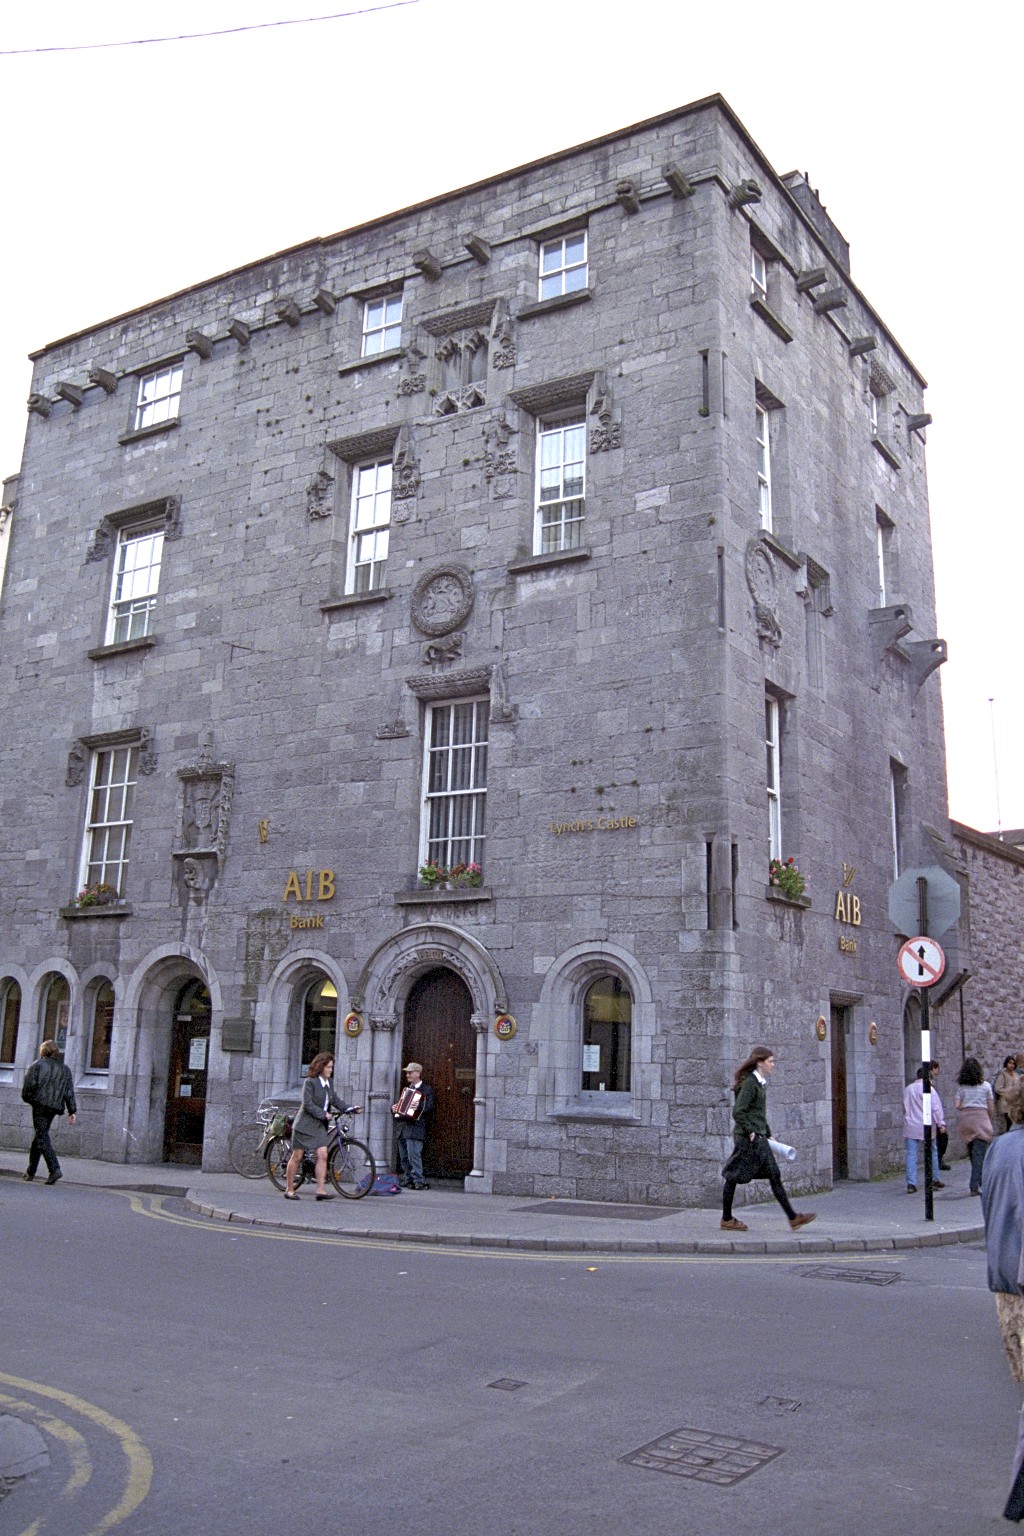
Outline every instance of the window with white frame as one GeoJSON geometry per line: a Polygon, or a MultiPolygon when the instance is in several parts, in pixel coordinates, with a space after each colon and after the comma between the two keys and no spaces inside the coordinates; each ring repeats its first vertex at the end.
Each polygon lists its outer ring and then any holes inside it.
{"type": "Polygon", "coordinates": [[[581,1086],[582,1091],[631,1092],[631,1046],[633,1001],[629,989],[617,975],[607,975],[599,978],[587,988],[583,1001],[582,1059],[581,1086]]]}
{"type": "Polygon", "coordinates": [[[143,638],[151,634],[160,575],[165,525],[161,523],[143,526],[122,528],[118,536],[113,584],[106,638],[107,645],[143,638]]]}
{"type": "Polygon", "coordinates": [[[178,418],[183,375],[182,363],[175,363],[140,378],[133,429],[137,431],[174,420],[178,418]]]}
{"type": "Polygon", "coordinates": [[[133,746],[117,746],[93,751],[88,810],[80,873],[81,888],[106,884],[123,897],[127,876],[132,825],[134,792],[137,780],[137,748],[133,746]]]}
{"type": "Polygon", "coordinates": [[[449,869],[459,865],[483,865],[487,776],[489,703],[488,697],[452,702],[438,702],[428,706],[424,776],[424,795],[420,861],[449,869]]]}
{"type": "Polygon", "coordinates": [[[769,859],[782,859],[781,805],[780,702],[775,697],[765,695],[765,732],[769,859]]]}
{"type": "Polygon", "coordinates": [[[544,300],[558,297],[587,288],[588,280],[587,232],[583,230],[544,242],[540,247],[538,298],[544,300]]]}
{"type": "Polygon", "coordinates": [[[91,1001],[91,1024],[87,1064],[89,1072],[109,1072],[110,1064],[115,996],[113,984],[105,980],[96,988],[91,1001]]]}
{"type": "Polygon", "coordinates": [[[379,590],[385,583],[390,530],[393,465],[391,458],[356,466],[353,470],[347,585],[346,590],[352,594],[379,590]]]}
{"type": "Polygon", "coordinates": [[[896,595],[897,585],[895,562],[895,526],[882,510],[876,506],[876,557],[877,579],[877,607],[884,607],[891,603],[896,595]]]}
{"type": "Polygon", "coordinates": [[[403,296],[400,292],[368,300],[364,302],[361,354],[365,358],[401,347],[403,296]]]}
{"type": "Polygon", "coordinates": [[[586,428],[582,411],[562,421],[543,420],[538,423],[537,486],[534,552],[546,554],[577,548],[581,543],[585,506],[585,476],[586,428]]]}
{"type": "Polygon", "coordinates": [[[755,404],[756,441],[757,455],[757,489],[760,526],[770,532],[773,526],[770,437],[769,428],[769,411],[759,404],[755,404]]]}
{"type": "Polygon", "coordinates": [[[751,245],[750,262],[751,296],[766,301],[768,292],[768,277],[767,262],[761,251],[751,245]]]}

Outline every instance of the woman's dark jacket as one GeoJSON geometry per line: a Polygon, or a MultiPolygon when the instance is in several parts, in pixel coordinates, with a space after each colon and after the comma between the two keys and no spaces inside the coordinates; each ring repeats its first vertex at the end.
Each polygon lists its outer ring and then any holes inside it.
{"type": "Polygon", "coordinates": [[[22,1085],[21,1096],[26,1103],[60,1114],[66,1107],[68,1114],[77,1114],[72,1075],[68,1067],[54,1057],[44,1057],[36,1060],[27,1071],[22,1085]]]}
{"type": "Polygon", "coordinates": [[[766,1116],[766,1085],[760,1082],[752,1070],[744,1079],[736,1095],[732,1113],[735,1126],[734,1136],[749,1139],[751,1133],[766,1137],[771,1135],[766,1116]]]}

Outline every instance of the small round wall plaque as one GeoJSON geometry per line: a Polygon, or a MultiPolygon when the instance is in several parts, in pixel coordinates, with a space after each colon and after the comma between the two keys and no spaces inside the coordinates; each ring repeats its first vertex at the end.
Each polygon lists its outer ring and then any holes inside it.
{"type": "Polygon", "coordinates": [[[363,1022],[361,1016],[355,1012],[350,1012],[345,1018],[343,1022],[343,1030],[346,1036],[350,1038],[356,1038],[361,1034],[363,1027],[363,1022]]]}
{"type": "Polygon", "coordinates": [[[825,1041],[827,1034],[827,1025],[824,1016],[819,1016],[816,1023],[816,1034],[819,1041],[825,1041]]]}
{"type": "Polygon", "coordinates": [[[517,1031],[517,1023],[511,1015],[501,1014],[496,1017],[494,1025],[494,1033],[499,1040],[507,1041],[512,1039],[517,1031]]]}
{"type": "Polygon", "coordinates": [[[869,1042],[873,1047],[877,1044],[878,1034],[878,1027],[876,1022],[872,1021],[869,1026],[868,1034],[869,1042]]]}

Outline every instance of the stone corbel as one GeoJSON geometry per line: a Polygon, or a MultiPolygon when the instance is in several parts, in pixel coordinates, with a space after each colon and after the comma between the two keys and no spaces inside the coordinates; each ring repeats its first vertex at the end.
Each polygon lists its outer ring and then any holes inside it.
{"type": "Polygon", "coordinates": [[[50,416],[52,408],[52,402],[42,394],[33,393],[28,397],[27,406],[28,412],[40,415],[44,420],[50,416]]]}
{"type": "Polygon", "coordinates": [[[853,338],[849,343],[848,350],[851,358],[866,354],[877,347],[877,337],[868,334],[853,338]]]}
{"type": "Polygon", "coordinates": [[[56,384],[54,392],[57,396],[73,406],[76,411],[84,401],[84,390],[79,386],[75,385],[68,381],[61,381],[56,384]]]}
{"type": "Polygon", "coordinates": [[[324,519],[331,515],[332,509],[334,479],[324,468],[320,468],[307,487],[307,516],[312,521],[324,519]]]}
{"type": "Polygon", "coordinates": [[[814,288],[824,285],[827,281],[827,272],[825,268],[820,267],[811,269],[805,269],[799,272],[796,279],[796,288],[798,293],[811,292],[814,288]]]}
{"type": "Polygon", "coordinates": [[[898,651],[910,662],[910,673],[915,690],[920,688],[928,677],[947,661],[947,645],[943,638],[923,641],[904,641],[899,644],[898,651]]]}
{"type": "Polygon", "coordinates": [[[336,300],[334,295],[326,288],[320,286],[312,296],[312,301],[316,308],[326,315],[333,315],[336,310],[336,300]]]}
{"type": "Polygon", "coordinates": [[[227,327],[228,334],[241,346],[245,346],[249,344],[251,333],[249,325],[239,318],[235,317],[230,320],[227,327]]]}
{"type": "Polygon", "coordinates": [[[870,610],[868,617],[876,658],[879,662],[889,651],[895,651],[899,643],[913,628],[913,620],[910,608],[906,603],[870,610]]]}
{"type": "Polygon", "coordinates": [[[294,300],[287,298],[278,302],[275,308],[275,312],[280,320],[293,328],[297,327],[300,323],[301,317],[301,310],[294,300]]]}
{"type": "Polygon", "coordinates": [[[443,269],[442,264],[429,248],[423,248],[413,253],[412,258],[412,264],[429,280],[436,281],[442,275],[443,269]]]}
{"type": "Polygon", "coordinates": [[[846,306],[848,302],[848,296],[843,288],[837,286],[826,289],[814,298],[814,307],[817,314],[827,313],[846,306]]]}
{"type": "Polygon", "coordinates": [[[203,360],[209,360],[213,353],[213,338],[197,329],[191,329],[186,332],[186,347],[203,360]]]}
{"type": "Polygon", "coordinates": [[[111,395],[116,391],[118,383],[117,375],[103,367],[95,366],[90,371],[88,376],[91,383],[103,389],[106,394],[111,395]]]}
{"type": "Polygon", "coordinates": [[[916,432],[920,433],[931,424],[933,419],[931,413],[919,413],[917,414],[908,414],[906,418],[906,425],[908,433],[912,432],[916,432]]]}
{"type": "Polygon", "coordinates": [[[492,249],[489,243],[480,236],[474,232],[466,232],[461,235],[461,240],[464,247],[473,258],[481,265],[486,265],[492,259],[492,249]]]}
{"type": "Polygon", "coordinates": [[[675,198],[680,199],[686,199],[694,194],[695,189],[683,172],[673,163],[669,162],[662,166],[661,175],[675,198]]]}

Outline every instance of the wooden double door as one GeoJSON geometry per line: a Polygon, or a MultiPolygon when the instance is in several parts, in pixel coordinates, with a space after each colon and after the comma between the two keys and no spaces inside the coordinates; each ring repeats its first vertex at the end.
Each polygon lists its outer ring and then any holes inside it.
{"type": "Polygon", "coordinates": [[[446,968],[436,968],[421,976],[413,986],[405,1007],[401,1066],[413,1060],[422,1063],[424,1079],[435,1091],[435,1107],[428,1124],[424,1155],[424,1171],[428,1177],[444,1179],[463,1178],[473,1167],[473,1150],[476,1042],[471,1022],[472,998],[461,977],[446,968]]]}

